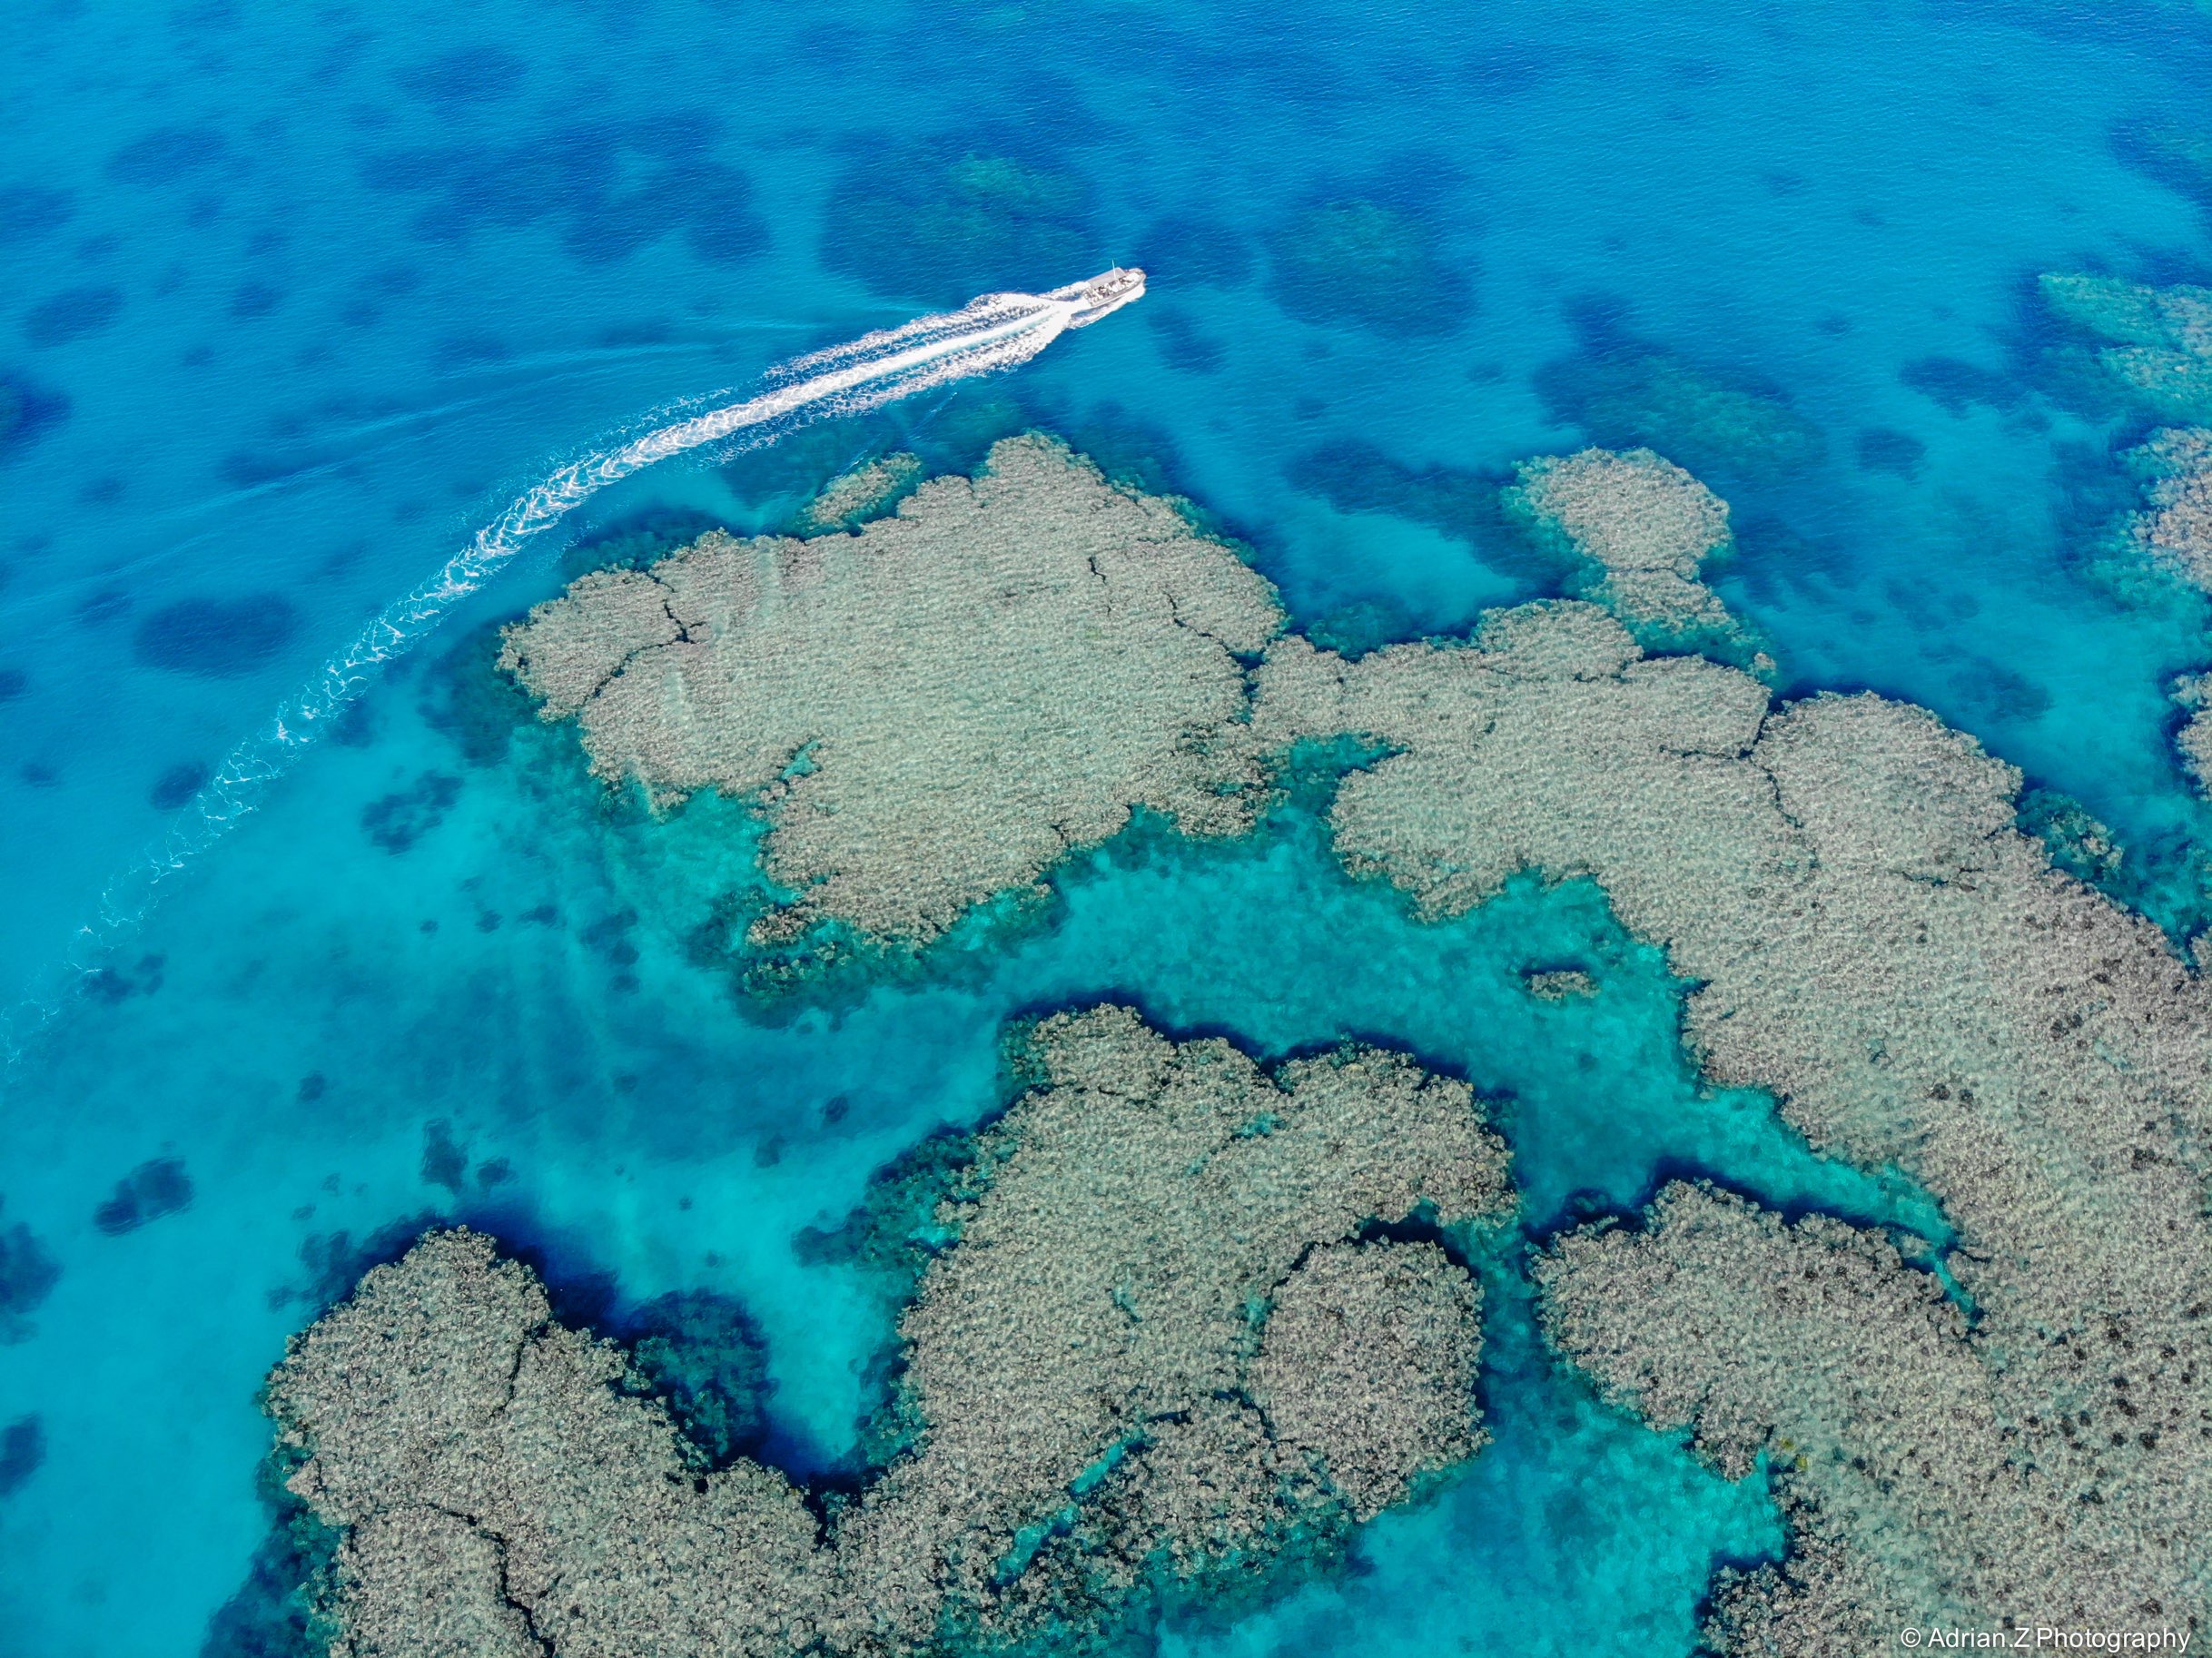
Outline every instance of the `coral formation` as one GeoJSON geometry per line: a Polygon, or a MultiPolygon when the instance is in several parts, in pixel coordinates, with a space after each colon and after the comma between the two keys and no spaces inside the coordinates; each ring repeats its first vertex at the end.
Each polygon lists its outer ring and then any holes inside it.
{"type": "Polygon", "coordinates": [[[34,1333],[27,1316],[44,1301],[60,1278],[60,1268],[28,1226],[21,1221],[0,1229],[0,1345],[12,1345],[26,1339],[34,1333]]]}
{"type": "Polygon", "coordinates": [[[66,419],[71,410],[68,399],[61,394],[45,389],[5,368],[0,368],[0,461],[6,460],[54,426],[66,419]]]}
{"type": "Polygon", "coordinates": [[[541,702],[544,719],[578,718],[595,774],[610,782],[634,776],[663,808],[706,786],[757,800],[768,824],[765,865],[790,900],[754,927],[755,942],[775,942],[831,918],[879,938],[926,942],[985,896],[1026,885],[1068,850],[1104,840],[1140,805],[1168,814],[1195,834],[1237,833],[1249,825],[1261,774],[1248,728],[1244,656],[1259,652],[1281,623],[1272,589],[1226,546],[1197,535],[1170,503],[1117,489],[1057,444],[1028,438],[1000,442],[980,478],[938,478],[856,535],[742,542],[716,534],[647,571],[588,575],[509,630],[501,662],[541,702]]]}
{"type": "Polygon", "coordinates": [[[736,1456],[757,1451],[769,1428],[764,1404],[770,1387],[765,1347],[757,1327],[736,1301],[706,1288],[670,1292],[648,1301],[622,1321],[619,1334],[629,1349],[632,1369],[662,1401],[684,1436],[716,1467],[726,1466],[736,1456]]]}
{"type": "Polygon", "coordinates": [[[1536,375],[1536,387],[1555,421],[1580,426],[1592,443],[1616,449],[1648,445],[1702,476],[1769,480],[1803,471],[1822,460],[1826,446],[1819,429],[1792,408],[1777,390],[1729,374],[1636,338],[1603,307],[1586,306],[1574,318],[1584,348],[1574,355],[1545,365],[1536,375]]]}
{"type": "Polygon", "coordinates": [[[1464,272],[1465,261],[1447,252],[1432,223],[1407,209],[1362,198],[1320,202],[1296,214],[1269,237],[1271,263],[1270,293],[1286,312],[1303,321],[1323,324],[1352,324],[1388,339],[1436,337],[1462,328],[1472,301],[1472,287],[1464,272]]]}
{"type": "Polygon", "coordinates": [[[865,519],[884,515],[919,485],[923,468],[920,458],[910,452],[899,451],[869,459],[835,476],[795,514],[794,531],[801,537],[852,529],[865,519]]]}
{"type": "Polygon", "coordinates": [[[94,1217],[95,1226],[107,1236],[119,1236],[189,1207],[193,1198],[193,1184],[181,1159],[168,1156],[143,1162],[117,1182],[111,1196],[96,1208],[94,1217]]]}
{"type": "MultiPolygon", "coordinates": [[[[448,735],[471,766],[489,766],[505,760],[514,732],[533,723],[535,708],[509,677],[493,671],[503,642],[499,623],[489,623],[470,630],[427,665],[418,706],[426,722],[448,735]]],[[[599,552],[608,564],[618,560],[628,548],[601,544],[599,552]]]]}
{"type": "Polygon", "coordinates": [[[271,592],[232,600],[198,598],[177,601],[152,614],[139,627],[133,643],[136,658],[147,666],[204,677],[231,677],[253,672],[277,657],[301,626],[299,613],[289,601],[271,592]]]}
{"type": "Polygon", "coordinates": [[[1702,644],[1715,654],[1726,649],[1751,655],[1753,666],[1769,672],[1774,665],[1699,577],[1703,560],[1732,548],[1728,507],[1689,473],[1646,449],[1617,453],[1592,448],[1572,456],[1541,458],[1520,465],[1517,482],[1503,491],[1506,509],[1536,535],[1592,567],[1580,585],[1584,596],[1611,610],[1645,646],[1679,648],[1702,644]]]}
{"type": "Polygon", "coordinates": [[[1531,994],[1541,1001],[1555,1002],[1586,998],[1595,994],[1597,987],[1595,980],[1587,972],[1578,969],[1544,969],[1529,971],[1523,975],[1524,982],[1531,994]]]}
{"type": "Polygon", "coordinates": [[[2178,422],[2212,423],[2212,289],[2184,285],[2158,288],[2113,278],[2081,274],[2044,274],[2038,284],[2044,301],[2057,316],[2104,341],[2095,355],[2114,380],[2159,419],[2178,422]]]}
{"type": "Polygon", "coordinates": [[[1036,1085],[979,1138],[976,1159],[939,1208],[945,1238],[903,1320],[902,1451],[861,1494],[815,1513],[781,1474],[742,1458],[716,1470],[636,1387],[619,1349],[555,1322],[537,1280],[468,1230],[431,1234],[295,1341],[267,1387],[294,1495],[343,1535],[325,1586],[336,1653],[894,1653],[954,1639],[992,1645],[1080,1638],[1180,1579],[1263,1571],[1270,1559],[1321,1547],[1477,1447],[1478,1288],[1437,1243],[1362,1239],[1369,1222],[1475,1223],[1506,1212],[1505,1155],[1464,1082],[1427,1075],[1399,1056],[1352,1047],[1266,1071],[1224,1041],[1170,1044],[1124,1008],[1104,1007],[1043,1020],[1022,1037],[1016,1064],[1036,1085]]]}
{"type": "Polygon", "coordinates": [[[165,812],[175,811],[189,804],[212,776],[212,767],[203,762],[185,760],[164,768],[147,793],[147,802],[154,810],[165,812]]]}
{"type": "Polygon", "coordinates": [[[2212,429],[2174,427],[2158,431],[2127,457],[2128,465],[2143,481],[2144,508],[2126,519],[2121,534],[2128,550],[2143,563],[2204,592],[2212,593],[2212,429]]]}
{"type": "MultiPolygon", "coordinates": [[[[2141,597],[2146,577],[2158,584],[2177,583],[2198,595],[2212,596],[2212,429],[2162,428],[2125,457],[2128,468],[2142,483],[2140,508],[2120,518],[2095,567],[2122,596],[2141,597]]],[[[2183,767],[2202,791],[2212,794],[2212,713],[2207,713],[2207,675],[2183,676],[2171,687],[2175,701],[2190,714],[2175,736],[2183,767]]]]}
{"type": "Polygon", "coordinates": [[[835,182],[824,206],[820,256],[825,267],[856,278],[880,292],[953,304],[994,288],[1038,291],[1107,263],[1092,225],[1091,187],[1081,174],[1023,151],[1033,147],[1018,134],[992,133],[912,146],[891,146],[856,157],[835,182]]]}
{"type": "Polygon", "coordinates": [[[2188,718],[2176,735],[2176,745],[2187,771],[2203,792],[2212,796],[2212,673],[2179,676],[2172,687],[2174,701],[2188,713],[2188,718]]]}
{"type": "Polygon", "coordinates": [[[44,1463],[45,1456],[44,1433],[40,1417],[33,1415],[18,1417],[0,1431],[0,1499],[9,1496],[27,1483],[44,1463]]]}
{"type": "MultiPolygon", "coordinates": [[[[638,775],[662,801],[708,785],[758,795],[788,910],[914,939],[1151,804],[1203,830],[1242,827],[1266,757],[1301,743],[1358,745],[1328,816],[1338,856],[1440,918],[1480,904],[1519,871],[1591,880],[1686,983],[1685,1038],[1716,1083],[1764,1086],[1820,1150],[1913,1177],[1944,1205],[1953,1252],[1817,1217],[1791,1221],[1705,1188],[1670,1187],[1642,1222],[1569,1235],[1541,1266],[1548,1335],[1616,1398],[1740,1472],[1764,1460],[1795,1529],[1787,1562],[1723,1576],[1712,1636],[1729,1652],[1861,1651],[1909,1621],[2200,1619],[2209,1608],[2189,1542],[2212,1528],[2212,1435],[2198,1413],[2212,1308],[2212,1239],[2200,1204],[2212,1120],[2212,997],[2155,927],[2084,885],[2118,850],[2061,801],[2019,801],[2020,775],[1925,710],[1866,694],[1777,705],[1756,677],[1697,656],[1648,656],[1624,620],[1728,625],[1696,571],[1728,535],[1722,503],[1657,455],[1588,452],[1524,468],[1512,509],[1591,567],[1593,596],[1493,613],[1467,641],[1389,645],[1353,660],[1280,628],[1266,585],[1177,518],[1032,439],[1001,446],[982,479],[940,479],[857,536],[745,546],[716,537],[649,571],[588,577],[510,634],[506,663],[558,718],[576,714],[602,776],[638,775]],[[983,853],[959,839],[979,821],[1001,838],[983,853]],[[911,755],[941,792],[886,765],[911,755]]],[[[816,1535],[796,1493],[749,1463],[706,1474],[652,1404],[604,1404],[624,1361],[546,1320],[528,1282],[467,1238],[435,1239],[303,1341],[272,1395],[309,1458],[296,1489],[351,1533],[340,1581],[351,1628],[371,1628],[431,1584],[453,1617],[594,1651],[597,1600],[578,1594],[558,1624],[528,1587],[569,1567],[562,1532],[601,1525],[610,1466],[632,1468],[626,1535],[666,1563],[651,1604],[685,1619],[700,1560],[745,1550],[729,1604],[735,1651],[803,1636],[844,1652],[911,1648],[952,1632],[1004,1641],[1073,1624],[1168,1570],[1185,1578],[1373,1512],[1466,1445],[1452,1435],[1476,1337],[1463,1279],[1431,1245],[1363,1242],[1363,1221],[1431,1203],[1443,1222],[1496,1207],[1489,1153],[1460,1144],[1471,1184],[1456,1198],[1411,1172],[1375,1187],[1375,1157],[1427,1158],[1439,1084],[1376,1054],[1343,1054],[1266,1078],[1223,1043],[1168,1044],[1110,1010],[1041,1025],[1031,1051],[1046,1085],[885,1200],[906,1216],[941,1174],[944,1200],[899,1238],[920,1265],[885,1470],[816,1535]],[[390,1449],[361,1422],[332,1430],[317,1398],[411,1400],[381,1334],[432,1308],[471,1369],[529,1378],[529,1396],[471,1379],[466,1493],[440,1454],[390,1449]],[[1372,1111],[1387,1072],[1390,1128],[1330,1129],[1328,1157],[1298,1164],[1311,1110],[1341,1091],[1372,1111]],[[514,1471],[514,1435],[622,1447],[592,1466],[514,1471]],[[372,1502],[355,1462],[405,1455],[372,1502]],[[570,1482],[491,1523],[482,1501],[570,1482]]],[[[2177,558],[2192,486],[2174,486],[2142,534],[2177,558]]],[[[1562,970],[1528,974],[1533,992],[1575,992],[1562,970]]],[[[591,1568],[629,1580],[645,1568],[617,1551],[591,1568]]]]}
{"type": "MultiPolygon", "coordinates": [[[[1662,945],[1687,981],[1686,1036],[1716,1081],[1768,1086],[1816,1147],[1867,1166],[1901,1166],[1941,1199],[1960,1237],[1950,1268],[1980,1318],[1942,1371],[1998,1426],[1983,1439],[1917,1361],[1842,1377],[1810,1396],[1852,1403],[1804,1470],[1777,1466],[1802,1545],[1789,1566],[1736,1581],[1722,1617],[1733,1651],[1858,1650],[1908,1613],[1996,1618],[2029,1608],[2140,1617],[2143,1600],[2196,1609],[2203,1591],[2179,1542],[2212,1525],[2212,1461],[2188,1392],[2205,1367],[2212,1249],[2198,1197],[2212,1098],[2212,1003],[2154,927],[2051,869],[2043,845],[2014,827],[2019,775],[1922,710],[1871,696],[1823,696],[1776,709],[1754,679],[1698,658],[1645,659],[1619,625],[1595,607],[1566,602],[1493,615],[1469,646],[1401,646],[1348,664],[1290,637],[1269,652],[1256,720],[1273,735],[1353,731],[1393,751],[1339,791],[1331,827],[1348,864],[1393,880],[1432,915],[1463,912],[1522,868],[1597,880],[1631,932],[1662,945]],[[1967,1543],[1935,1539],[1950,1511],[1884,1473],[1885,1412],[1918,1427],[1926,1476],[1981,1504],[1967,1543]],[[2059,1422],[2094,1406],[2100,1442],[2126,1423],[2128,1441],[2066,1463],[2059,1422]],[[2110,1574],[2050,1565],[2067,1535],[2110,1574]],[[2123,1564],[2110,1554],[2132,1526],[2144,1544],[2123,1564]],[[1911,1549],[1940,1565],[1891,1569],[1892,1555],[1911,1549]],[[2017,1479],[2009,1457],[2041,1461],[2049,1475],[2017,1479]]],[[[1818,1317],[1797,1272],[1747,1273],[1745,1248],[1667,1243],[1704,1235],[1664,1208],[1649,1231],[1562,1251],[1550,1275],[1555,1340],[1632,1405],[1644,1402],[1644,1366],[1672,1365],[1654,1419],[1692,1392],[1705,1401],[1700,1441],[1730,1461],[1802,1438],[1763,1396],[1722,1391],[1739,1351],[1789,1353],[1773,1319],[1818,1317]]],[[[1892,1330],[1901,1352],[1934,1343],[1927,1278],[1866,1291],[1840,1324],[1892,1330]]],[[[1786,1234],[1835,1270],[1880,1280],[1861,1240],[1822,1225],[1786,1234]]]]}
{"type": "Polygon", "coordinates": [[[407,854],[420,838],[438,827],[459,799],[462,780],[447,774],[425,771],[408,788],[390,793],[365,805],[359,817],[363,833],[381,849],[395,855],[407,854]]]}
{"type": "Polygon", "coordinates": [[[2030,787],[2019,798],[2018,818],[2021,831],[2040,839],[2054,866],[2087,883],[2110,887],[2118,882],[2126,866],[2126,850],[2108,826],[2078,800],[2055,790],[2030,787]]]}

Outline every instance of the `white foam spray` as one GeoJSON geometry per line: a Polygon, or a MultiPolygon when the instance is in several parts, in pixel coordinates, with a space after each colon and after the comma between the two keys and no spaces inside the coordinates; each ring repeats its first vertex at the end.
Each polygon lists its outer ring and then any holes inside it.
{"type": "Polygon", "coordinates": [[[379,669],[404,654],[539,537],[598,492],[667,459],[729,439],[768,441],[813,419],[865,411],[949,382],[1010,369],[1033,358],[1070,326],[1091,319],[1073,287],[1044,295],[1002,293],[981,296],[958,311],[926,317],[794,360],[769,372],[758,395],[708,409],[565,465],[519,497],[430,578],[389,605],[263,725],[234,748],[196,797],[180,812],[163,842],[104,889],[97,919],[79,929],[57,982],[25,1001],[0,1027],[0,1039],[12,1062],[22,1039],[51,1019],[83,975],[93,972],[149,915],[162,886],[262,804],[270,788],[371,684],[379,669]]]}

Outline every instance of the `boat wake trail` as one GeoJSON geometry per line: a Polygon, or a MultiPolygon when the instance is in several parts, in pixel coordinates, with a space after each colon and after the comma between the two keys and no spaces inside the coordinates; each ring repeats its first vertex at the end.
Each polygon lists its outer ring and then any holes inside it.
{"type": "Polygon", "coordinates": [[[479,590],[529,545],[596,494],[662,461],[723,441],[768,443],[811,419],[865,411],[953,381],[1007,370],[1030,360],[1068,328],[1086,325],[1142,294],[1142,271],[1119,271],[1042,295],[1002,293],[981,296],[959,311],[934,315],[793,360],[768,373],[759,394],[681,419],[563,466],[519,497],[433,576],[388,606],[261,728],[236,746],[154,850],[105,888],[97,919],[80,929],[53,983],[31,994],[0,1026],[0,1040],[12,1064],[21,1041],[53,1017],[67,998],[149,914],[163,884],[261,805],[270,788],[370,686],[380,669],[409,651],[457,605],[479,590]]]}

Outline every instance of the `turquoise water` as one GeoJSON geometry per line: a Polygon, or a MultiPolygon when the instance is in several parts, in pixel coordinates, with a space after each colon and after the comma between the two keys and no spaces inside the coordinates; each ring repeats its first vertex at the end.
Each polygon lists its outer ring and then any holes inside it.
{"type": "MultiPolygon", "coordinates": [[[[1133,258],[1154,272],[1144,304],[1057,344],[1017,376],[905,404],[889,424],[951,459],[1006,420],[1043,419],[1121,467],[1192,494],[1249,541],[1300,624],[1365,640],[1460,627],[1481,607],[1549,589],[1480,509],[1480,481],[1528,453],[1643,436],[1636,390],[1664,363],[1766,399],[1758,442],[1664,433],[1734,506],[1743,544],[1723,590],[1776,640],[1789,686],[1872,686],[1926,703],[2113,825],[2130,850],[2123,892],[2180,932],[2205,908],[2191,854],[2212,841],[2170,758],[2165,678],[2212,660],[2199,614],[2123,608],[2079,571],[2138,425],[2053,394],[2026,280],[2048,268],[2202,280],[2203,205],[2136,167],[2122,135],[2146,122],[2204,123],[2212,23],[2182,7],[1843,4],[1812,12],[1716,0],[1685,5],[841,7],[32,8],[0,72],[0,370],[21,414],[0,455],[1,982],[39,989],[209,768],[385,606],[552,465],[795,353],[1002,286],[1043,288],[1133,258]],[[1298,257],[1347,197],[1388,205],[1414,269],[1298,257]],[[1030,170],[1030,212],[946,221],[947,170],[973,152],[1030,170]]],[[[1194,849],[1144,832],[1063,873],[1042,913],[965,929],[921,973],[807,1006],[747,1003],[716,947],[715,904],[751,879],[743,814],[709,801],[659,826],[603,812],[565,735],[506,731],[470,634],[558,587],[561,549],[548,538],[375,684],[252,815],[173,879],[84,994],[19,1019],[0,1122],[0,1653],[193,1653],[266,1535],[254,1387],[292,1331],[398,1228],[431,1213],[485,1221],[617,1309],[696,1285],[736,1295],[767,1340],[775,1457],[806,1473],[848,1458],[890,1313],[859,1271],[794,1254],[804,1229],[836,1224],[890,1158],[1000,1103],[998,1030],[1020,1012],[1106,995],[1275,1057],[1356,1032],[1473,1079],[1513,1141],[1524,1213],[1490,1248],[1489,1448],[1456,1480],[1368,1532],[1348,1571],[1223,1624],[1179,1621],[1159,1642],[1183,1652],[1688,1652],[1711,1565],[1781,1546],[1761,1482],[1730,1485],[1593,1400],[1534,1343],[1514,1276],[1525,1239],[1694,1169],[1759,1195],[1940,1233],[1940,1217],[1900,1181],[1814,1160],[1755,1094],[1701,1090],[1678,1051],[1679,989],[1585,887],[1516,888],[1461,923],[1429,927],[1338,873],[1299,804],[1247,846],[1194,849]],[[1536,1002],[1521,971],[1572,964],[1600,984],[1587,1002],[1536,1002]]],[[[587,532],[671,507],[757,528],[885,429],[810,433],[766,456],[672,463],[594,502],[587,532]]]]}

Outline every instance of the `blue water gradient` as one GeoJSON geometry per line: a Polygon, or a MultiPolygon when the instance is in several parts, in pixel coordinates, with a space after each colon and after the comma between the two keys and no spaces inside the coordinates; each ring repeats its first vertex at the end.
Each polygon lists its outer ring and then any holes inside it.
{"type": "MultiPolygon", "coordinates": [[[[802,350],[1000,287],[1045,288],[1133,258],[1154,272],[1142,305],[1059,342],[1020,375],[904,407],[897,429],[947,455],[1010,422],[1042,419],[1131,473],[1191,494],[1249,544],[1300,624],[1356,643],[1441,630],[1553,586],[1487,516],[1487,487],[1516,459],[1592,440],[1669,442],[1733,502],[1743,544],[1722,590],[1775,640],[1787,687],[1870,686],[1925,703],[2113,826],[2129,852],[2118,890],[2180,933],[2202,917],[2207,817],[2173,764],[2166,678],[2212,661],[2197,610],[2128,608],[2084,577],[2083,558],[2126,494],[2112,458],[2143,422],[2054,390],[2029,279],[2049,268],[2201,279],[2205,207],[2148,170],[2128,134],[2212,108],[2212,20],[2184,5],[1949,3],[1260,6],[1045,0],[1006,5],[19,6],[0,88],[0,987],[39,985],[215,764],[374,615],[551,466],[802,350]],[[1763,412],[1757,431],[1649,426],[1653,384],[1690,376],[1763,412]]],[[[1305,800],[1245,846],[1192,849],[1147,828],[1060,875],[1050,905],[964,928],[923,972],[815,1006],[748,1003],[717,946],[716,903],[755,879],[743,810],[710,799],[657,824],[604,805],[564,732],[510,731],[474,633],[558,587],[551,543],[450,617],[124,938],[100,976],[31,1036],[0,1097],[0,1654],[191,1653],[267,1534],[255,1386],[290,1333],[419,1217],[472,1217],[627,1306],[699,1284],[737,1295],[768,1339],[775,1458],[808,1473],[850,1457],[891,1311],[860,1271],[794,1253],[902,1150],[1002,1103],[999,1031],[1022,1012],[1107,995],[1276,1057],[1353,1034],[1408,1047],[1493,1095],[1526,1197],[1520,1221],[1489,1245],[1488,1452],[1419,1505],[1371,1528],[1347,1572],[1224,1623],[1191,1615],[1157,1637],[1172,1653],[1689,1652],[1711,1566],[1782,1545],[1762,1481],[1731,1485],[1595,1400],[1536,1341],[1515,1266],[1526,1241],[1577,1215],[1633,1206],[1669,1170],[1940,1237],[1940,1215],[1898,1177],[1822,1163],[1753,1093],[1701,1087],[1678,1046],[1681,989],[1586,886],[1519,887],[1462,922],[1427,926],[1335,869],[1305,800]],[[1540,1002],[1522,972],[1585,968],[1593,999],[1540,1002]]],[[[592,505],[587,532],[675,508],[757,529],[886,429],[834,429],[759,462],[711,455],[644,476],[592,505]]]]}

